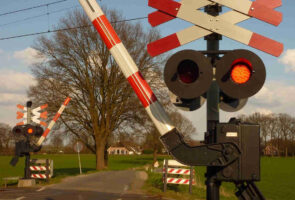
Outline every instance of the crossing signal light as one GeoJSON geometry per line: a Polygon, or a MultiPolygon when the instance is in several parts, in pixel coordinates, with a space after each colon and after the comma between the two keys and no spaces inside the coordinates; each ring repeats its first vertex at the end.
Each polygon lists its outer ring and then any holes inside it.
{"type": "Polygon", "coordinates": [[[185,110],[194,110],[200,107],[204,102],[200,97],[207,91],[210,86],[213,76],[212,68],[209,59],[205,57],[202,53],[192,50],[184,50],[176,53],[169,58],[165,66],[164,73],[164,80],[169,90],[173,93],[170,97],[175,106],[182,108],[185,110]]]}
{"type": "Polygon", "coordinates": [[[237,84],[243,84],[250,80],[251,73],[251,69],[246,64],[242,63],[238,63],[232,67],[231,74],[231,79],[237,84]]]}
{"type": "Polygon", "coordinates": [[[27,125],[18,125],[13,128],[12,131],[16,138],[15,149],[15,154],[10,163],[13,167],[14,166],[16,165],[19,159],[19,157],[23,157],[23,156],[28,154],[31,152],[37,152],[41,150],[41,146],[37,146],[35,145],[33,140],[36,138],[32,136],[40,137],[43,133],[43,129],[41,126],[37,125],[25,124],[27,125]]]}
{"type": "Polygon", "coordinates": [[[14,127],[12,131],[14,135],[15,134],[18,138],[18,136],[23,135],[27,137],[35,135],[33,136],[41,136],[43,133],[43,128],[41,126],[37,125],[34,125],[28,124],[26,125],[19,125],[14,127]]]}
{"type": "Polygon", "coordinates": [[[216,67],[216,80],[219,86],[223,93],[232,98],[240,99],[247,98],[257,93],[262,87],[265,81],[266,73],[265,67],[263,61],[254,53],[249,50],[234,50],[227,53],[217,62],[216,67]]]}
{"type": "MultiPolygon", "coordinates": [[[[263,61],[253,52],[246,50],[239,49],[237,50],[229,51],[215,63],[216,70],[215,73],[215,78],[220,88],[220,101],[219,108],[227,112],[234,112],[239,110],[245,106],[247,102],[247,98],[257,93],[262,87],[265,81],[266,73],[265,67],[263,61]]],[[[209,58],[206,57],[200,52],[192,50],[184,50],[176,53],[169,58],[165,66],[164,73],[164,80],[171,93],[170,98],[173,104],[182,110],[191,111],[198,109],[203,105],[206,99],[206,92],[209,88],[212,82],[213,76],[213,68],[209,58]]]]}

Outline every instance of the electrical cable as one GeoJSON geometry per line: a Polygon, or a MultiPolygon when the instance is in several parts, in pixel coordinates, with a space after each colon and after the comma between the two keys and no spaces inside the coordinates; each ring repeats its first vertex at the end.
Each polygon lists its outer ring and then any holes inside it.
{"type": "Polygon", "coordinates": [[[61,1],[56,1],[51,3],[43,4],[36,6],[31,7],[18,10],[8,12],[4,13],[2,13],[1,12],[0,17],[2,16],[11,14],[20,12],[34,9],[47,6],[60,3],[67,1],[69,0],[59,0],[61,1]]]}
{"type": "Polygon", "coordinates": [[[80,5],[76,5],[78,6],[74,6],[58,10],[43,14],[33,16],[25,18],[18,20],[13,21],[5,24],[0,24],[0,27],[2,27],[17,23],[25,21],[32,19],[33,19],[44,16],[60,12],[76,8],[81,7],[80,5]]]}
{"type": "MultiPolygon", "coordinates": [[[[57,32],[61,31],[65,31],[74,29],[85,28],[93,25],[88,25],[86,26],[73,27],[61,29],[51,30],[40,32],[31,33],[27,34],[12,36],[10,37],[0,38],[0,40],[7,40],[12,39],[25,37],[39,35],[44,34],[57,32]]],[[[123,20],[112,22],[110,23],[117,23],[130,21],[146,19],[149,17],[137,17],[139,18],[134,18],[123,20]]]]}

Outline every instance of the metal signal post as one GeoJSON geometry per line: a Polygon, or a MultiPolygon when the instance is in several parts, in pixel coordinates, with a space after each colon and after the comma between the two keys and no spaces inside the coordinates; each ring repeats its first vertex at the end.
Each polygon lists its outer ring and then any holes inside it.
{"type": "MultiPolygon", "coordinates": [[[[219,93],[220,93],[218,83],[213,79],[212,83],[207,93],[207,131],[205,135],[205,141],[207,144],[216,143],[216,126],[219,121],[219,98],[220,100],[219,93]]],[[[207,167],[206,178],[207,178],[206,183],[206,196],[208,200],[215,200],[219,199],[219,189],[221,182],[216,180],[216,173],[217,167],[211,167],[207,167]]],[[[206,36],[204,40],[207,40],[207,51],[219,51],[219,40],[221,39],[221,35],[214,33],[213,34],[206,36]]],[[[221,10],[221,6],[217,5],[209,5],[205,7],[205,12],[213,16],[218,16],[221,10]]],[[[207,56],[211,58],[211,63],[213,67],[215,62],[219,58],[219,54],[211,54],[207,56]]],[[[213,69],[213,72],[217,71],[213,69]]]]}

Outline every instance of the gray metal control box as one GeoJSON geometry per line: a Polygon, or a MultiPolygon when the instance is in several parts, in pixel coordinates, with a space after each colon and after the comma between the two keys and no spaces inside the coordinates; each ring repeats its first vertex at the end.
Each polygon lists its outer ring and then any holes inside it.
{"type": "MultiPolygon", "coordinates": [[[[217,134],[216,143],[234,143],[238,147],[240,151],[240,155],[238,159],[224,168],[220,168],[217,174],[217,180],[226,181],[260,181],[260,126],[257,124],[251,124],[236,122],[233,123],[219,123],[216,128],[217,134]]],[[[225,153],[231,153],[230,151],[225,153]]]]}

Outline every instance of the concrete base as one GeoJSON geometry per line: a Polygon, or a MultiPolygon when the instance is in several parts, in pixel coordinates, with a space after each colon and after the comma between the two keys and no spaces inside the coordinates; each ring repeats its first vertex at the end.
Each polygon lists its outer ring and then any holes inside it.
{"type": "Polygon", "coordinates": [[[18,183],[18,187],[31,187],[36,185],[36,183],[35,179],[19,179],[18,183]]]}

